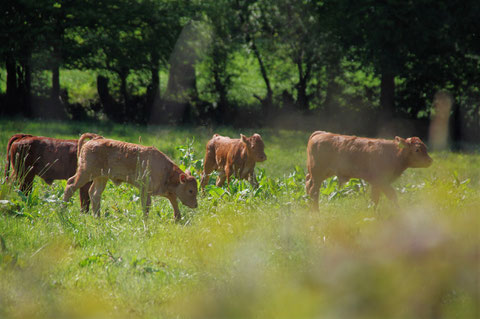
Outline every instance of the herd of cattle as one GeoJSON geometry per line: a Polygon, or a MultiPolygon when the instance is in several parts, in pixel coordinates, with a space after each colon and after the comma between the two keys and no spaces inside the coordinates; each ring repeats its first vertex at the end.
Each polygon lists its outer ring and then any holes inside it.
{"type": "MultiPolygon", "coordinates": [[[[78,188],[80,192],[81,209],[88,212],[91,201],[93,212],[99,216],[101,195],[109,179],[116,184],[126,182],[139,188],[144,215],[148,216],[152,194],[168,198],[173,208],[175,219],[181,219],[177,198],[188,207],[196,208],[198,186],[196,180],[188,170],[184,172],[166,155],[154,147],[149,147],[105,138],[94,133],[85,133],[77,140],[67,140],[23,134],[15,134],[8,140],[5,178],[9,178],[10,165],[12,169],[12,178],[18,182],[20,190],[25,193],[31,192],[34,176],[41,176],[48,185],[55,180],[67,179],[63,201],[67,202],[78,188]]],[[[377,205],[381,191],[398,206],[395,191],[390,184],[408,168],[429,167],[432,162],[425,145],[417,136],[406,139],[398,137],[393,140],[366,138],[335,134],[317,130],[309,138],[307,148],[307,162],[306,191],[311,200],[314,209],[318,210],[319,189],[326,178],[337,175],[341,184],[352,178],[362,178],[372,185],[372,201],[377,205]]],[[[255,163],[267,160],[262,139],[258,133],[246,138],[242,133],[240,139],[233,139],[215,134],[207,143],[203,171],[200,185],[202,190],[208,184],[209,176],[214,170],[219,172],[216,185],[220,187],[234,175],[237,179],[247,179],[254,187],[258,185],[254,172],[255,163]]]]}

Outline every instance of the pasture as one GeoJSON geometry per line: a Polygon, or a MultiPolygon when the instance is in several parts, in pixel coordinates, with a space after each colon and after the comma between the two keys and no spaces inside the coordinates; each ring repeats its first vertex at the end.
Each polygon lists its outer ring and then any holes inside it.
{"type": "Polygon", "coordinates": [[[33,192],[25,196],[8,183],[0,186],[0,318],[314,318],[474,318],[479,316],[480,280],[480,154],[432,153],[433,165],[426,169],[408,169],[393,185],[397,191],[400,207],[397,211],[384,196],[376,212],[369,203],[369,186],[359,180],[352,180],[339,190],[336,178],[328,179],[321,191],[319,213],[309,211],[304,188],[307,132],[264,130],[244,130],[222,127],[214,131],[208,128],[117,125],[101,123],[65,123],[0,119],[0,163],[4,168],[6,146],[9,136],[18,132],[61,138],[78,138],[81,133],[92,132],[114,139],[156,146],[184,169],[189,168],[198,180],[207,140],[215,133],[235,137],[256,132],[262,135],[268,160],[255,166],[260,187],[254,190],[247,182],[232,181],[229,193],[225,188],[216,188],[213,176],[205,192],[198,197],[199,207],[194,210],[180,204],[183,219],[176,223],[173,219],[173,211],[167,199],[155,196],[148,220],[144,220],[138,190],[125,184],[117,186],[109,182],[102,198],[101,218],[81,212],[77,192],[66,206],[61,205],[66,181],[56,181],[51,187],[36,177],[33,192]]]}

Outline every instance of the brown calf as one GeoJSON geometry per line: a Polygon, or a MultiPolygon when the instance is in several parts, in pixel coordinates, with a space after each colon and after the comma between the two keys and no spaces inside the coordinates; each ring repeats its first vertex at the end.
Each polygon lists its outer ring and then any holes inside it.
{"type": "MultiPolygon", "coordinates": [[[[77,140],[67,140],[23,134],[15,134],[10,139],[7,145],[7,161],[4,174],[8,180],[10,165],[12,166],[12,175],[20,184],[20,190],[26,194],[30,192],[32,188],[34,177],[38,174],[49,186],[55,180],[67,179],[75,174],[77,163],[77,140]]],[[[88,184],[80,190],[80,198],[82,210],[88,211],[90,201],[88,195],[88,184]]],[[[92,134],[90,138],[98,135],[92,134]]]]}
{"type": "Polygon", "coordinates": [[[193,208],[197,208],[197,181],[188,171],[184,173],[170,158],[155,148],[108,139],[96,139],[83,143],[84,134],[79,140],[78,155],[78,165],[75,175],[68,180],[64,195],[64,202],[68,201],[76,190],[89,181],[94,180],[89,191],[93,212],[99,215],[101,195],[109,178],[116,184],[127,182],[139,188],[141,192],[141,199],[145,217],[147,217],[151,203],[151,195],[158,195],[168,198],[174,210],[175,219],[180,220],[181,216],[178,206],[177,197],[186,205],[193,208]]]}
{"type": "Polygon", "coordinates": [[[233,139],[216,134],[207,142],[206,149],[206,153],[204,163],[204,169],[201,181],[201,185],[202,191],[208,182],[209,174],[214,170],[220,171],[216,183],[220,188],[224,183],[226,179],[229,184],[232,173],[239,179],[247,179],[255,187],[257,183],[256,178],[254,173],[254,169],[256,162],[263,162],[268,158],[264,152],[264,144],[260,134],[255,134],[248,138],[242,134],[240,139],[233,139]]]}
{"type": "Polygon", "coordinates": [[[310,136],[307,148],[307,165],[308,173],[306,179],[306,191],[313,202],[313,209],[318,210],[319,187],[326,178],[336,175],[341,184],[352,178],[361,178],[372,184],[372,199],[376,207],[379,200],[380,192],[382,192],[398,206],[395,190],[390,184],[395,180],[408,168],[420,168],[429,167],[433,160],[427,153],[426,146],[417,136],[405,139],[398,137],[393,140],[375,139],[335,134],[321,131],[317,131],[310,136]]]}

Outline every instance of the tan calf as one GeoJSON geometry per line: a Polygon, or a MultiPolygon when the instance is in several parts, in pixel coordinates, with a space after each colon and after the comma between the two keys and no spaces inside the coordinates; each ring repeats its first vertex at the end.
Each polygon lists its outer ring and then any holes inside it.
{"type": "Polygon", "coordinates": [[[398,137],[393,140],[375,139],[335,134],[321,131],[317,131],[310,136],[307,148],[307,165],[308,173],[306,177],[306,191],[313,202],[313,209],[318,210],[319,187],[326,178],[337,175],[341,184],[352,178],[362,178],[372,185],[372,199],[376,207],[380,194],[382,192],[397,205],[397,199],[395,191],[390,184],[395,180],[408,168],[422,168],[429,167],[433,161],[429,155],[423,142],[417,136],[405,139],[398,137]]]}
{"type": "Polygon", "coordinates": [[[149,208],[151,204],[151,195],[158,195],[168,198],[174,210],[175,219],[180,219],[181,215],[178,207],[177,198],[184,204],[193,208],[197,208],[197,181],[188,171],[184,173],[170,158],[155,148],[108,139],[97,139],[89,141],[83,144],[82,137],[79,142],[78,165],[75,176],[68,180],[64,195],[64,201],[68,201],[76,190],[92,179],[93,183],[89,190],[89,194],[94,212],[99,216],[101,195],[109,178],[117,184],[124,182],[134,185],[141,190],[141,199],[145,217],[148,217],[149,208]]]}
{"type": "Polygon", "coordinates": [[[256,162],[264,162],[267,158],[264,149],[264,144],[260,134],[255,134],[248,138],[242,134],[240,139],[233,139],[215,134],[207,143],[206,148],[206,153],[204,163],[204,169],[201,181],[201,185],[202,191],[208,182],[209,174],[215,170],[219,171],[219,175],[215,184],[220,187],[224,184],[226,179],[229,184],[232,173],[237,179],[247,179],[255,187],[257,183],[254,171],[256,162]]]}

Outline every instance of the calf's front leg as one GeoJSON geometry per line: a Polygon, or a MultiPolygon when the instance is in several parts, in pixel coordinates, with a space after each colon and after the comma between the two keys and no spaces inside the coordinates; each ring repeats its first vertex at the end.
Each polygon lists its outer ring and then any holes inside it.
{"type": "Polygon", "coordinates": [[[398,208],[399,206],[397,197],[395,189],[390,185],[383,185],[381,189],[388,199],[392,201],[395,207],[398,208]]]}
{"type": "Polygon", "coordinates": [[[397,198],[396,193],[396,192],[392,186],[387,184],[372,184],[372,189],[371,198],[374,204],[375,210],[377,209],[380,196],[382,192],[386,195],[387,198],[393,202],[394,206],[398,208],[399,207],[397,198]]]}
{"type": "Polygon", "coordinates": [[[151,206],[151,194],[147,191],[144,189],[142,189],[141,193],[142,209],[143,207],[144,217],[146,219],[148,218],[149,210],[151,206]]]}
{"type": "Polygon", "coordinates": [[[254,170],[253,170],[249,173],[248,178],[248,180],[252,186],[253,188],[257,188],[259,185],[258,180],[257,182],[256,176],[254,170]]]}
{"type": "Polygon", "coordinates": [[[179,221],[181,218],[181,214],[179,209],[177,200],[177,196],[173,194],[168,194],[166,197],[168,198],[174,210],[174,217],[176,221],[179,221]]]}
{"type": "Polygon", "coordinates": [[[77,173],[73,176],[68,179],[66,188],[65,188],[63,200],[65,202],[69,201],[72,196],[76,190],[80,188],[90,181],[90,179],[87,174],[77,171],[77,173]]]}

